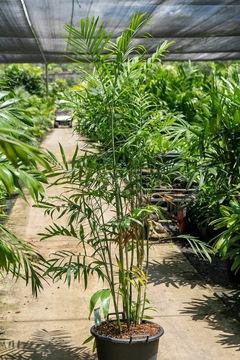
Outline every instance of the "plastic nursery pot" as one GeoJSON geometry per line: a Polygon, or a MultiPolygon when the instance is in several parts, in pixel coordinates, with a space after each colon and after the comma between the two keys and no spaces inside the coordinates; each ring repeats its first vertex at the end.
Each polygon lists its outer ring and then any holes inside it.
{"type": "Polygon", "coordinates": [[[161,326],[158,335],[151,336],[145,335],[134,337],[133,336],[129,339],[120,339],[112,338],[100,335],[95,332],[95,326],[93,326],[90,331],[93,336],[95,337],[97,350],[98,360],[157,360],[159,340],[164,333],[164,331],[161,326]]]}
{"type": "Polygon", "coordinates": [[[235,275],[235,271],[231,270],[232,264],[233,264],[233,260],[229,259],[226,260],[227,271],[228,279],[230,283],[236,284],[240,284],[240,271],[238,271],[235,275]]]}
{"type": "Polygon", "coordinates": [[[187,211],[187,207],[183,207],[183,208],[178,209],[177,213],[177,217],[178,225],[179,234],[185,234],[189,232],[190,230],[189,220],[188,218],[187,211]]]}

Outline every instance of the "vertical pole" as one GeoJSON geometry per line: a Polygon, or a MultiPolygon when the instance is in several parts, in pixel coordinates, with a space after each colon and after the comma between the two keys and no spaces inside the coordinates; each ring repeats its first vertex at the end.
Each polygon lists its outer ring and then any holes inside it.
{"type": "Polygon", "coordinates": [[[45,63],[45,74],[46,88],[46,94],[48,97],[49,90],[48,83],[49,85],[48,72],[48,65],[49,64],[45,63]]]}

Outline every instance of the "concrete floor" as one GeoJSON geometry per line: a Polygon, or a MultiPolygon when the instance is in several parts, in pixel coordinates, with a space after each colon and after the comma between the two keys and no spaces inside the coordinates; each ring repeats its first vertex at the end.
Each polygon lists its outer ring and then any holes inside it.
{"type": "MultiPolygon", "coordinates": [[[[168,241],[155,241],[151,250],[151,266],[148,297],[152,304],[158,311],[154,314],[154,321],[160,324],[166,332],[160,340],[158,360],[190,360],[194,359],[209,360],[227,360],[240,358],[240,323],[233,319],[226,308],[183,255],[177,246],[168,241]]],[[[91,345],[85,347],[82,342],[90,335],[89,330],[94,320],[88,320],[89,296],[102,285],[93,277],[88,288],[85,292],[81,284],[75,283],[69,290],[66,284],[61,283],[45,285],[44,290],[37,299],[32,298],[30,289],[22,281],[14,282],[10,278],[0,279],[0,359],[5,360],[11,359],[84,360],[96,360],[97,356],[91,352],[91,345]]],[[[41,210],[32,207],[31,198],[28,205],[18,197],[9,220],[9,226],[18,236],[37,244],[45,255],[64,247],[70,249],[77,246],[64,238],[39,242],[39,238],[36,234],[42,231],[51,221],[44,217],[41,210]]],[[[42,146],[59,155],[58,142],[62,143],[70,159],[72,155],[74,143],[85,144],[71,133],[71,129],[61,128],[52,131],[43,142],[42,146]]]]}

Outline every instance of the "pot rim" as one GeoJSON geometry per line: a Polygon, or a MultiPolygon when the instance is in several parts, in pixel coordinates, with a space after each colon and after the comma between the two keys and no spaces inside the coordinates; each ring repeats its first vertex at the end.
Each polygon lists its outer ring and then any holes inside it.
{"type": "MultiPolygon", "coordinates": [[[[156,340],[160,338],[164,333],[164,329],[159,325],[160,329],[159,333],[155,335],[151,336],[147,335],[141,335],[139,338],[131,336],[130,337],[129,339],[121,339],[112,337],[108,337],[103,335],[98,334],[95,330],[95,325],[93,325],[90,330],[90,331],[93,336],[102,340],[108,341],[110,342],[130,344],[141,343],[148,343],[156,340]]],[[[149,321],[145,321],[143,322],[154,323],[150,321],[149,321]]]]}

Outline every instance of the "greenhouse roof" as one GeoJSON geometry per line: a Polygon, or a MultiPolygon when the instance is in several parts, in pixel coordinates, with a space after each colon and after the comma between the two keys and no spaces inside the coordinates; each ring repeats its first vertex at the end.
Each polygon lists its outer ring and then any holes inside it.
{"type": "Polygon", "coordinates": [[[67,42],[64,33],[64,25],[69,24],[78,28],[80,18],[99,16],[100,21],[105,23],[106,29],[112,33],[113,40],[127,27],[134,11],[144,12],[153,16],[147,29],[154,37],[145,44],[143,39],[140,40],[147,48],[150,53],[154,51],[158,43],[165,40],[174,41],[166,58],[168,60],[235,60],[240,59],[240,0],[141,0],[135,1],[129,0],[0,0],[0,63],[62,63],[68,61],[66,56],[68,52],[67,42]]]}

